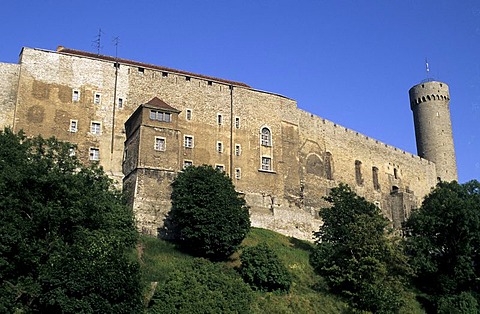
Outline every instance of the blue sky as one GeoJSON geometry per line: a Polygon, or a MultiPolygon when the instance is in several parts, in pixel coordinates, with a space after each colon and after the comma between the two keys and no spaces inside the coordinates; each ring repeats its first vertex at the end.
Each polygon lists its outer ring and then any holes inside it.
{"type": "Polygon", "coordinates": [[[5,0],[0,15],[0,62],[16,62],[22,46],[55,50],[58,45],[81,50],[97,52],[94,42],[101,27],[101,54],[116,55],[112,38],[119,37],[118,57],[244,82],[257,89],[271,91],[297,100],[298,107],[412,153],[416,153],[412,113],[409,108],[408,89],[425,78],[425,57],[429,62],[431,76],[450,85],[452,120],[460,183],[480,177],[480,0],[449,1],[443,0],[362,1],[324,0],[245,0],[237,1],[219,0],[107,1],[5,0]]]}

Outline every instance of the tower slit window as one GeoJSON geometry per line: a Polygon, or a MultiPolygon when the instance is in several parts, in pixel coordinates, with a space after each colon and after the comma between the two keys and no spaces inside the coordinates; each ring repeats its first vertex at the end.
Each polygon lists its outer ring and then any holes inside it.
{"type": "Polygon", "coordinates": [[[355,174],[356,184],[359,185],[363,185],[363,180],[361,170],[361,165],[362,165],[361,161],[357,160],[355,160],[355,174]]]}

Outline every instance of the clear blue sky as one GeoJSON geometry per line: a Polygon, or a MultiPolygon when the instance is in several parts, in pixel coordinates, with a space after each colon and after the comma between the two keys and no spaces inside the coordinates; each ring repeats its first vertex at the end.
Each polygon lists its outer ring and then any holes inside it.
{"type": "Polygon", "coordinates": [[[416,153],[412,113],[409,108],[408,89],[425,78],[425,57],[429,60],[431,76],[450,85],[451,111],[460,182],[476,179],[480,181],[480,0],[447,1],[443,0],[395,0],[361,1],[323,0],[208,0],[198,1],[188,0],[138,1],[3,0],[0,15],[0,62],[16,62],[22,46],[55,50],[58,45],[76,49],[97,52],[94,42],[100,27],[103,32],[101,38],[102,54],[115,55],[112,38],[119,36],[118,57],[145,62],[247,83],[254,88],[278,93],[297,100],[298,107],[412,153],[416,153]]]}

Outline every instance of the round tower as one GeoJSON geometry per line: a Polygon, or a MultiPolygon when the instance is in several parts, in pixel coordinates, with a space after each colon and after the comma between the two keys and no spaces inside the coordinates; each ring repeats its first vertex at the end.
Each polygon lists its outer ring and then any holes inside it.
{"type": "Polygon", "coordinates": [[[442,82],[434,81],[427,81],[414,86],[409,91],[410,103],[413,113],[417,148],[417,152],[419,156],[435,163],[436,167],[437,177],[443,181],[447,181],[458,180],[457,175],[457,170],[451,123],[449,105],[450,98],[448,85],[442,82]]]}

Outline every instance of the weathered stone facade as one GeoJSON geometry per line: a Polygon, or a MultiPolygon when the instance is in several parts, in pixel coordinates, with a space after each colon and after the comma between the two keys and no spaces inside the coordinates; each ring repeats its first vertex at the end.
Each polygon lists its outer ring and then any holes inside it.
{"type": "Polygon", "coordinates": [[[157,234],[170,207],[170,183],[184,166],[207,164],[223,168],[250,205],[252,224],[308,240],[319,225],[318,210],[326,204],[321,198],[340,182],[348,183],[357,193],[378,204],[394,225],[399,226],[412,208],[417,206],[435,184],[438,176],[435,163],[393,147],[297,108],[295,101],[277,94],[256,90],[245,84],[132,61],[103,56],[59,47],[58,51],[24,48],[18,65],[0,64],[0,69],[6,78],[0,85],[0,125],[13,125],[15,131],[22,129],[29,135],[53,136],[76,144],[78,157],[86,163],[97,159],[111,177],[118,181],[130,195],[130,201],[136,213],[139,229],[146,233],[157,234]]]}

